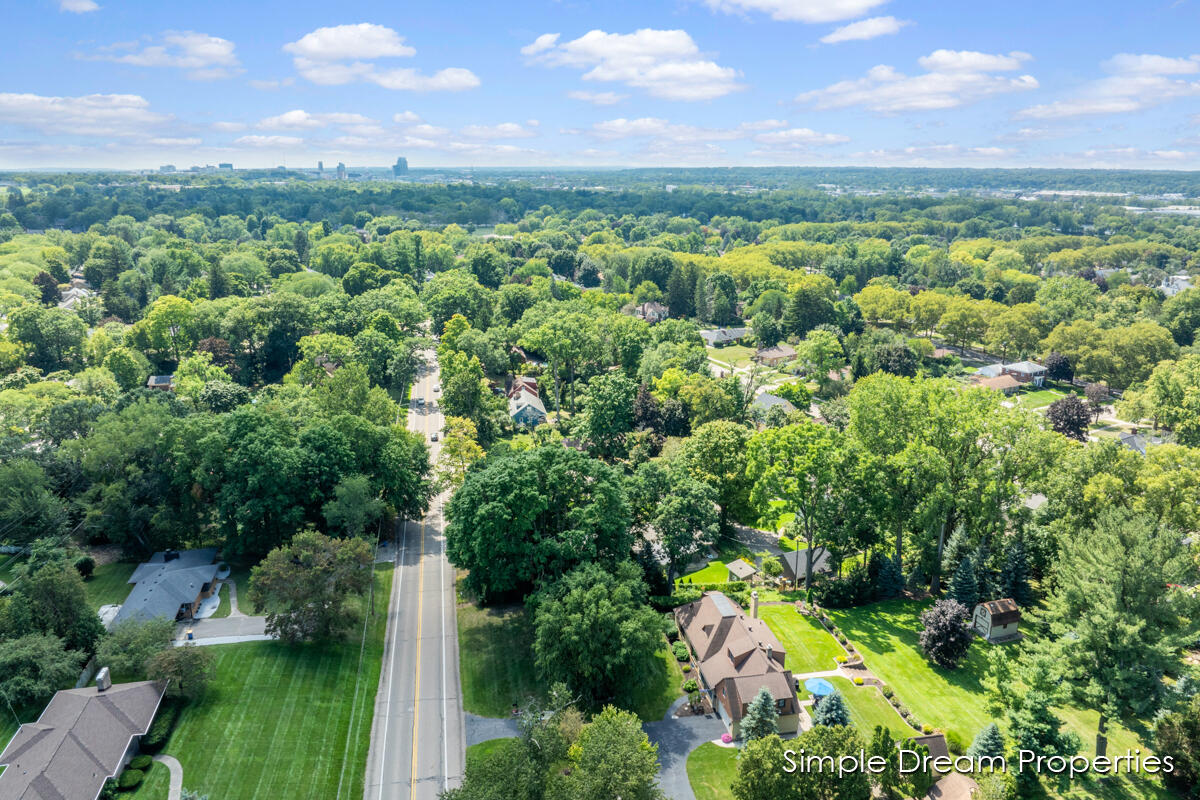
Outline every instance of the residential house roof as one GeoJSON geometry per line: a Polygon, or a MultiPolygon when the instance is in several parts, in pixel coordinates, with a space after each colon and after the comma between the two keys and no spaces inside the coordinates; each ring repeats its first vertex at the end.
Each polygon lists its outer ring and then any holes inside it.
{"type": "Polygon", "coordinates": [[[180,569],[206,565],[214,563],[217,559],[218,551],[215,547],[186,550],[171,550],[156,552],[145,562],[136,566],[127,583],[136,584],[164,566],[168,566],[172,569],[180,569]]]}
{"type": "Polygon", "coordinates": [[[794,696],[791,673],[784,668],[786,652],[775,635],[763,620],[748,616],[721,592],[706,592],[699,600],[676,609],[676,621],[696,652],[701,676],[707,686],[715,689],[721,682],[728,681],[727,689],[732,689],[731,710],[735,720],[741,718],[741,709],[764,685],[776,699],[794,696]]]}
{"type": "MultiPolygon", "coordinates": [[[[792,575],[805,575],[807,568],[807,549],[799,549],[791,551],[785,551],[778,557],[786,569],[790,570],[792,575]]],[[[830,570],[829,562],[830,552],[823,546],[813,547],[813,573],[824,572],[830,570]]]]}
{"type": "Polygon", "coordinates": [[[7,765],[0,777],[0,796],[6,800],[93,800],[99,795],[106,780],[117,774],[133,737],[143,735],[148,731],[165,690],[165,683],[147,681],[114,685],[103,691],[93,687],[57,692],[36,722],[22,725],[0,756],[0,765],[7,765]]]}
{"type": "Polygon", "coordinates": [[[539,396],[528,391],[520,391],[509,397],[508,408],[510,417],[515,417],[521,413],[524,409],[532,409],[536,414],[542,418],[546,418],[546,411],[544,405],[539,396]]]}
{"type": "Polygon", "coordinates": [[[753,407],[766,411],[773,407],[778,406],[782,407],[784,411],[789,413],[795,411],[796,407],[791,402],[786,399],[767,392],[764,392],[757,395],[752,403],[753,407]]]}
{"type": "Polygon", "coordinates": [[[917,745],[925,745],[928,749],[932,758],[945,758],[949,757],[949,752],[947,743],[943,734],[940,733],[913,737],[907,740],[908,749],[913,749],[917,745]]]}
{"type": "Polygon", "coordinates": [[[1148,439],[1142,435],[1134,433],[1122,433],[1119,438],[1121,443],[1125,446],[1137,452],[1142,455],[1145,455],[1148,446],[1162,444],[1162,439],[1155,437],[1148,439]]]}
{"type": "Polygon", "coordinates": [[[726,564],[727,570],[739,580],[745,580],[757,573],[757,569],[746,561],[740,558],[738,558],[726,564]]]}
{"type": "Polygon", "coordinates": [[[763,348],[758,350],[755,355],[755,359],[764,360],[783,358],[791,358],[795,356],[797,352],[791,346],[784,343],[780,343],[769,348],[763,348]]]}
{"type": "Polygon", "coordinates": [[[112,626],[129,619],[146,620],[162,617],[174,620],[182,606],[194,603],[206,585],[214,581],[219,568],[215,561],[217,553],[216,547],[187,551],[166,551],[154,554],[151,560],[138,566],[128,582],[136,584],[112,621],[112,626]]]}
{"type": "Polygon", "coordinates": [[[174,386],[174,377],[172,373],[168,375],[152,375],[147,380],[147,387],[152,388],[160,388],[174,386]]]}
{"type": "Polygon", "coordinates": [[[974,375],[986,378],[996,377],[1002,374],[1004,368],[1002,364],[992,364],[979,367],[974,375]]]}
{"type": "Polygon", "coordinates": [[[731,327],[706,330],[700,330],[700,335],[705,341],[708,346],[714,346],[720,344],[725,344],[734,342],[744,337],[749,333],[749,329],[745,327],[731,327]]]}
{"type": "Polygon", "coordinates": [[[507,396],[511,398],[524,391],[536,396],[540,397],[540,391],[537,379],[530,376],[515,376],[507,392],[507,396]]]}
{"type": "Polygon", "coordinates": [[[1021,383],[1011,375],[1004,374],[994,377],[990,377],[977,380],[976,385],[1001,391],[1006,391],[1021,387],[1021,383]]]}
{"type": "Polygon", "coordinates": [[[1045,374],[1047,370],[1044,366],[1035,362],[1026,360],[1026,361],[1017,362],[1003,365],[1003,370],[1034,375],[1045,374]]]}
{"type": "Polygon", "coordinates": [[[1014,622],[1019,622],[1021,618],[1021,612],[1014,600],[1006,598],[980,603],[976,607],[982,606],[986,609],[994,625],[1004,625],[1014,622]]]}

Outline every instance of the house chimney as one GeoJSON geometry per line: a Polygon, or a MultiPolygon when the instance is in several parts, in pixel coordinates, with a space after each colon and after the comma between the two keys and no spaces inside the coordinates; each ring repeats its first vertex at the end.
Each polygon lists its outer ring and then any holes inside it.
{"type": "Polygon", "coordinates": [[[766,647],[766,654],[768,661],[772,660],[773,656],[773,647],[769,643],[766,647]]]}
{"type": "Polygon", "coordinates": [[[751,618],[758,618],[758,593],[755,589],[751,594],[751,618]]]}
{"type": "Polygon", "coordinates": [[[96,679],[96,684],[98,692],[103,692],[110,688],[112,684],[109,667],[104,667],[99,670],[96,679]]]}

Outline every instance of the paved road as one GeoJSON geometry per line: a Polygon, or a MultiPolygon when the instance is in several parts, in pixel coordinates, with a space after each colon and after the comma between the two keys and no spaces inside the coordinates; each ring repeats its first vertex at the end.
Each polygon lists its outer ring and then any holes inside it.
{"type": "MultiPolygon", "coordinates": [[[[399,523],[393,548],[397,559],[388,614],[387,637],[367,765],[364,800],[434,800],[441,791],[461,784],[465,754],[464,719],[459,689],[458,650],[455,610],[454,574],[444,555],[442,504],[445,498],[438,497],[424,520],[399,523]]],[[[439,380],[432,352],[426,352],[427,365],[415,380],[408,418],[409,428],[427,437],[441,430],[440,395],[433,391],[439,380]],[[425,399],[425,407],[416,405],[417,398],[425,399]]],[[[439,443],[429,443],[435,459],[439,443]]]]}

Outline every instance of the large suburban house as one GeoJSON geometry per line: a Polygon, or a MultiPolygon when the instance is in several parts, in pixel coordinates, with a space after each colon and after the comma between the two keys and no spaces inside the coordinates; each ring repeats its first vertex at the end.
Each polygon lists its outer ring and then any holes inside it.
{"type": "Polygon", "coordinates": [[[216,547],[183,551],[167,551],[155,553],[150,560],[139,565],[132,574],[128,582],[135,586],[111,622],[113,626],[130,619],[145,620],[163,617],[173,620],[192,619],[203,600],[211,597],[217,586],[218,563],[216,547]]]}
{"type": "Polygon", "coordinates": [[[1000,643],[1020,639],[1019,625],[1021,617],[1020,609],[1012,599],[1005,598],[981,603],[975,606],[972,621],[975,632],[989,643],[1000,643]]]}
{"type": "Polygon", "coordinates": [[[772,366],[777,366],[796,357],[796,351],[789,345],[784,343],[780,343],[771,347],[757,350],[753,359],[760,363],[772,366]]]}
{"type": "Polygon", "coordinates": [[[166,687],[164,683],[149,681],[107,686],[107,671],[98,686],[57,692],[36,722],[22,725],[0,755],[0,766],[6,767],[0,775],[0,798],[7,800],[95,800],[100,794],[106,781],[119,773],[137,751],[140,737],[149,731],[166,687]]]}
{"type": "Polygon", "coordinates": [[[547,418],[547,413],[541,399],[536,379],[526,376],[517,376],[507,393],[509,415],[516,426],[531,429],[545,422],[547,418]]]}
{"type": "Polygon", "coordinates": [[[784,398],[767,392],[762,392],[757,395],[752,403],[752,408],[756,409],[765,414],[773,407],[780,407],[786,413],[791,413],[797,410],[795,406],[791,402],[784,398]]]}
{"type": "Polygon", "coordinates": [[[1011,395],[1020,389],[1022,385],[1020,381],[1008,374],[1003,374],[993,377],[976,378],[975,385],[982,387],[993,389],[1000,392],[1005,395],[1011,395]]]}
{"type": "Polygon", "coordinates": [[[663,321],[669,318],[669,309],[664,305],[656,301],[649,301],[636,307],[635,314],[637,318],[642,319],[651,324],[663,321]]]}
{"type": "Polygon", "coordinates": [[[799,726],[799,705],[792,674],[785,666],[786,654],[780,642],[763,620],[747,615],[723,593],[710,590],[698,600],[675,609],[675,618],[679,628],[695,655],[702,689],[709,694],[714,708],[735,737],[739,736],[740,723],[750,703],[762,688],[766,688],[776,701],[780,733],[795,733],[799,726]]]}
{"type": "Polygon", "coordinates": [[[977,384],[986,386],[1010,393],[1006,388],[1014,385],[1008,382],[1003,382],[1003,387],[998,383],[988,383],[988,381],[1007,376],[1012,378],[1018,389],[1021,385],[1030,384],[1038,388],[1043,385],[1047,371],[1045,367],[1032,361],[1023,361],[1006,364],[1000,363],[980,367],[976,372],[974,378],[977,384]]]}
{"type": "Polygon", "coordinates": [[[1184,274],[1165,276],[1159,288],[1166,297],[1171,297],[1178,293],[1187,289],[1192,288],[1193,284],[1191,276],[1184,274]]]}
{"type": "Polygon", "coordinates": [[[737,342],[743,338],[749,333],[749,329],[745,327],[733,327],[729,328],[722,328],[703,330],[699,332],[708,347],[713,348],[723,347],[737,342]]]}

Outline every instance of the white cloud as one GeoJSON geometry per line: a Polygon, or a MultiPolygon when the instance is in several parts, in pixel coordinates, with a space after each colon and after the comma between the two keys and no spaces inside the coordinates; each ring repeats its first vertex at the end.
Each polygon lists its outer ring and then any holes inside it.
{"type": "Polygon", "coordinates": [[[958,144],[931,144],[892,148],[876,149],[852,154],[855,159],[878,166],[946,166],[968,164],[994,165],[999,161],[1014,155],[1016,151],[1012,149],[990,146],[965,146],[958,144]]]}
{"type": "Polygon", "coordinates": [[[309,129],[333,126],[360,126],[375,125],[376,121],[361,114],[344,112],[324,113],[310,113],[301,109],[295,109],[279,115],[265,118],[258,123],[256,127],[263,129],[309,129]]]}
{"type": "Polygon", "coordinates": [[[79,14],[86,13],[98,10],[101,7],[93,0],[60,0],[59,6],[61,11],[79,14]]]}
{"type": "Polygon", "coordinates": [[[213,129],[220,132],[238,132],[243,130],[247,127],[245,123],[229,121],[219,121],[211,124],[213,129]]]}
{"type": "Polygon", "coordinates": [[[299,137],[279,135],[247,135],[234,140],[234,144],[253,147],[292,147],[300,145],[304,143],[303,139],[299,137]]]}
{"type": "Polygon", "coordinates": [[[202,139],[195,137],[153,137],[145,140],[145,144],[164,147],[181,146],[193,147],[202,144],[202,139]]]}
{"type": "Polygon", "coordinates": [[[561,35],[557,33],[547,33],[539,36],[531,43],[520,49],[520,51],[523,55],[532,56],[554,47],[561,35]]]}
{"type": "Polygon", "coordinates": [[[1031,75],[1007,76],[993,73],[1015,71],[1029,58],[1028,54],[1015,52],[1003,56],[968,51],[939,50],[919,60],[929,71],[919,75],[906,75],[887,65],[872,66],[863,78],[838,82],[823,89],[801,93],[795,101],[812,105],[818,109],[836,109],[860,106],[884,114],[956,108],[992,95],[1031,90],[1038,87],[1038,81],[1031,75]]]}
{"type": "Polygon", "coordinates": [[[147,100],[137,95],[115,94],[95,94],[73,97],[44,96],[25,93],[0,93],[0,116],[6,123],[34,129],[49,135],[117,136],[121,137],[145,135],[146,131],[169,120],[168,116],[151,111],[147,100]]]}
{"type": "Polygon", "coordinates": [[[267,91],[272,90],[276,90],[280,88],[293,85],[295,80],[291,77],[280,79],[253,79],[248,82],[251,87],[257,89],[267,91]]]}
{"type": "Polygon", "coordinates": [[[533,49],[533,62],[547,65],[572,67],[586,70],[582,76],[585,81],[619,82],[631,87],[644,90],[653,96],[666,99],[691,101],[713,99],[743,88],[737,81],[738,71],[724,67],[705,57],[689,34],[682,30],[641,29],[631,34],[614,34],[595,29],[574,40],[559,44],[555,34],[552,40],[543,35],[522,51],[533,49]]]}
{"type": "Polygon", "coordinates": [[[234,43],[223,38],[190,31],[164,33],[161,41],[130,52],[121,52],[137,46],[128,44],[114,45],[86,58],[144,67],[159,67],[176,68],[188,70],[188,77],[198,80],[211,80],[231,77],[243,71],[236,55],[234,43]]]}
{"type": "Polygon", "coordinates": [[[405,111],[393,114],[393,121],[397,123],[415,123],[420,121],[422,117],[411,111],[405,111]]]}
{"type": "Polygon", "coordinates": [[[572,99],[588,102],[598,106],[607,106],[614,105],[629,96],[613,92],[594,92],[583,90],[568,91],[567,96],[572,99]]]}
{"type": "Polygon", "coordinates": [[[285,45],[283,49],[297,57],[320,61],[338,61],[350,59],[371,59],[383,57],[407,57],[415,55],[416,50],[403,42],[404,38],[388,27],[370,23],[360,23],[318,28],[296,41],[285,45]]]}
{"type": "Polygon", "coordinates": [[[1018,117],[1037,119],[1053,119],[1083,116],[1135,112],[1184,97],[1200,95],[1200,81],[1178,77],[1196,75],[1200,70],[1200,56],[1177,58],[1148,54],[1118,54],[1102,65],[1108,76],[1094,80],[1082,86],[1076,96],[1048,103],[1031,106],[1019,112],[1018,117]]]}
{"type": "MultiPolygon", "coordinates": [[[[460,132],[463,136],[473,139],[482,139],[486,140],[524,138],[534,137],[536,133],[517,123],[509,122],[493,125],[469,125],[462,128],[460,132]]],[[[538,121],[534,120],[526,123],[532,127],[536,127],[538,121]]]]}
{"type": "Polygon", "coordinates": [[[871,17],[839,27],[819,40],[824,44],[833,44],[851,41],[859,41],[872,39],[882,36],[896,34],[904,27],[913,24],[909,21],[897,19],[893,16],[871,17]]]}
{"type": "Polygon", "coordinates": [[[283,47],[284,51],[292,53],[294,66],[302,77],[317,85],[342,85],[355,82],[370,82],[387,89],[414,91],[459,91],[476,87],[481,83],[475,74],[465,68],[446,68],[429,75],[412,68],[380,68],[373,60],[383,58],[412,57],[417,51],[405,43],[404,38],[390,28],[372,22],[320,28],[283,47]]]}
{"type": "Polygon", "coordinates": [[[794,21],[808,23],[822,23],[835,22],[860,17],[872,9],[887,2],[887,0],[704,0],[710,8],[730,13],[743,13],[753,11],[769,14],[772,19],[783,21],[794,21]]]}
{"type": "Polygon", "coordinates": [[[849,137],[839,134],[821,133],[808,128],[792,128],[759,134],[753,137],[755,142],[773,147],[797,148],[844,143],[849,141],[849,137]]]}

